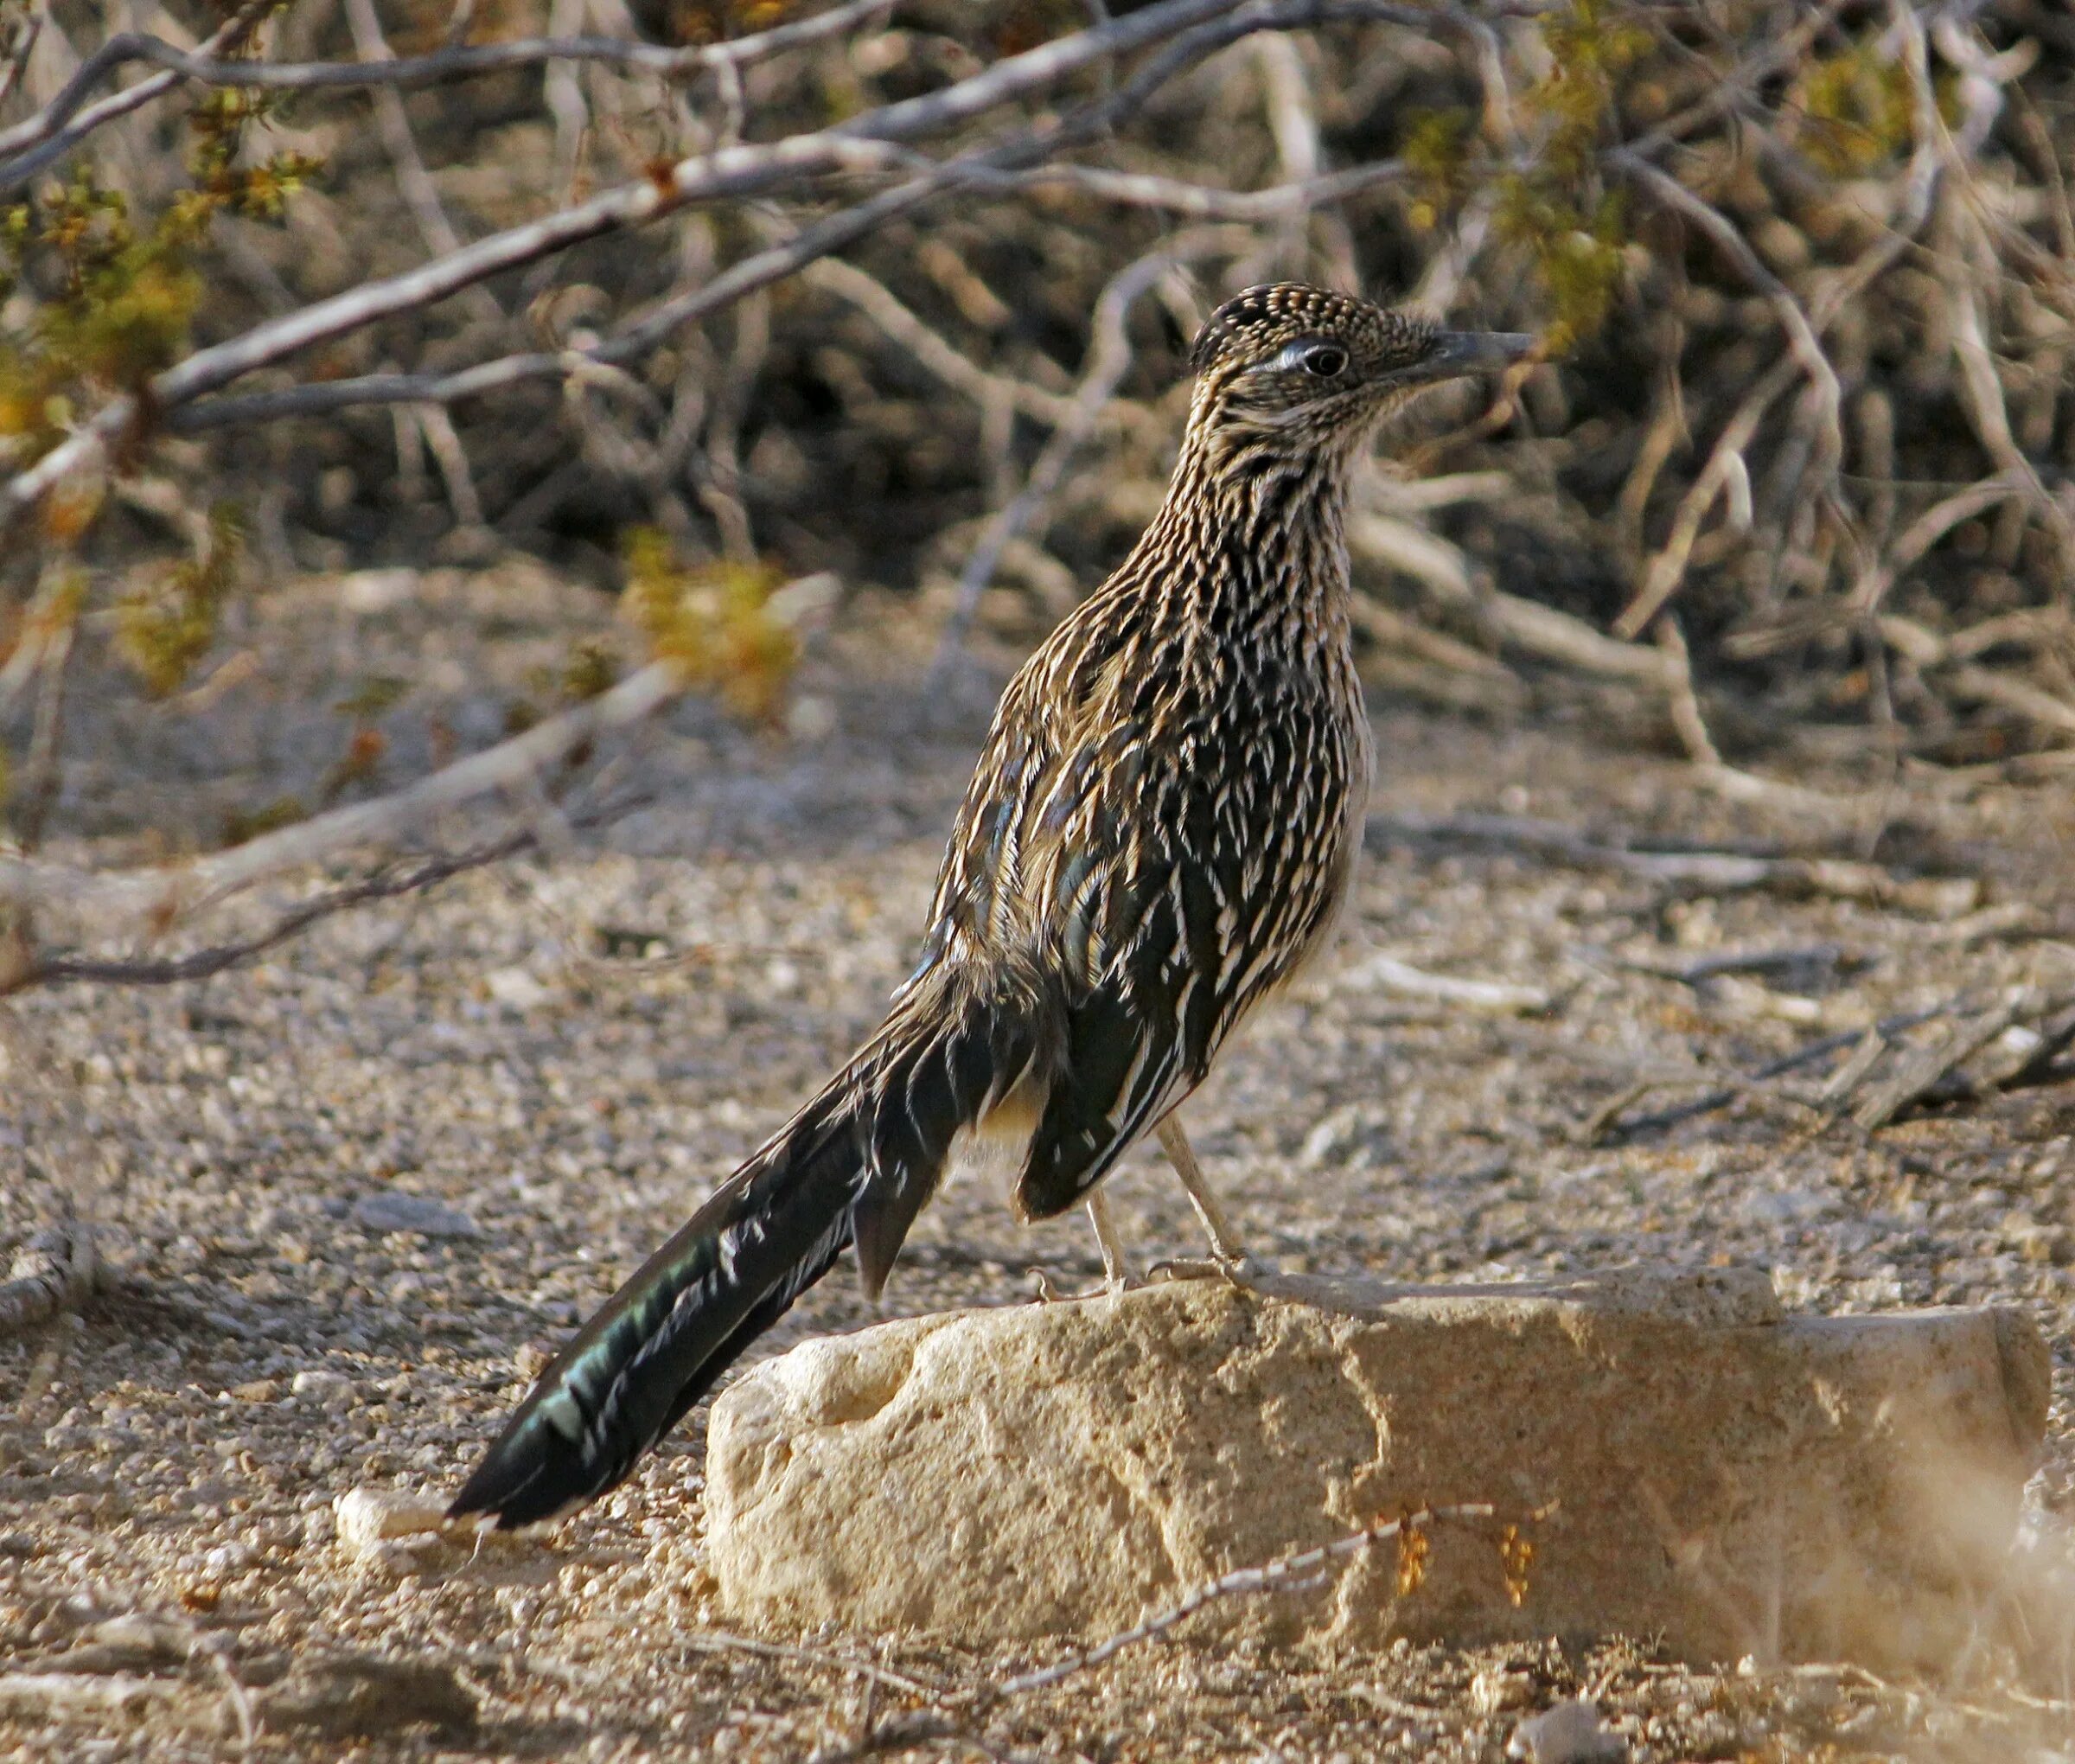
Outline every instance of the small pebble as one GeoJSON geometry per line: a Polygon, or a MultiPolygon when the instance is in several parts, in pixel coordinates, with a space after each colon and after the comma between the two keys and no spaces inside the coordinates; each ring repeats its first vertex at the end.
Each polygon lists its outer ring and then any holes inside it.
{"type": "Polygon", "coordinates": [[[1606,1728],[1596,1703],[1585,1698],[1562,1703],[1518,1724],[1507,1746],[1507,1757],[1530,1764],[1621,1764],[1630,1756],[1626,1739],[1606,1728]]]}
{"type": "Polygon", "coordinates": [[[341,1547],[355,1558],[381,1556],[385,1546],[400,1539],[439,1533],[444,1523],[444,1511],[436,1505],[411,1496],[357,1487],[339,1496],[334,1503],[335,1522],[341,1547]]]}
{"type": "Polygon", "coordinates": [[[484,977],[484,987],[495,1002],[521,1012],[533,1010],[545,1003],[552,996],[551,989],[524,968],[512,967],[494,970],[484,977]]]}
{"type": "Polygon", "coordinates": [[[393,1191],[367,1195],[354,1204],[351,1212],[354,1223],[367,1231],[380,1233],[410,1231],[433,1237],[457,1237],[475,1236],[478,1229],[469,1216],[431,1198],[393,1191]]]}
{"type": "Polygon", "coordinates": [[[296,1372],[290,1383],[291,1395],[309,1398],[324,1406],[330,1407],[343,1402],[351,1391],[351,1382],[344,1374],[327,1370],[307,1370],[296,1372]]]}
{"type": "Polygon", "coordinates": [[[1534,1697],[1536,1681],[1534,1672],[1524,1665],[1491,1665],[1478,1671],[1472,1684],[1472,1703],[1480,1713],[1491,1714],[1526,1706],[1534,1697]]]}
{"type": "Polygon", "coordinates": [[[336,596],[340,604],[351,613],[373,616],[391,610],[408,601],[419,591],[419,572],[407,568],[365,569],[343,575],[337,583],[336,596]]]}

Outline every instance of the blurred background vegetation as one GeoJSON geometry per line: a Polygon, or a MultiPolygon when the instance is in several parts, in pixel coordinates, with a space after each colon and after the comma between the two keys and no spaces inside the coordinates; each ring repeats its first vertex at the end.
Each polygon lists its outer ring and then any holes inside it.
{"type": "MultiPolygon", "coordinates": [[[[322,340],[178,410],[156,408],[153,378],[201,349],[736,142],[769,143],[862,118],[1149,10],[1077,0],[894,0],[835,31],[739,64],[551,59],[418,85],[283,91],[203,83],[143,61],[107,71],[92,101],[163,78],[163,91],[58,147],[35,130],[95,50],[124,30],[258,63],[367,63],[549,36],[698,48],[813,19],[791,0],[318,0],[238,8],[192,0],[0,0],[0,471],[20,476],[119,398],[134,402],[99,467],[69,474],[13,515],[0,555],[0,736],[17,840],[93,789],[66,770],[67,740],[114,700],[196,693],[237,655],[251,606],[290,579],[396,567],[501,568],[532,557],[579,596],[628,595],[632,648],[574,645],[546,698],[581,700],[647,654],[674,655],[750,719],[778,715],[796,638],[759,610],[771,587],[817,572],[986,662],[1020,654],[1116,560],[1155,506],[1184,409],[1186,339],[1219,297],[1252,281],[1295,276],[1428,304],[1456,322],[1536,331],[1544,359],[1489,403],[1446,394],[1365,489],[1353,530],[1369,660],[1381,687],[1484,713],[1539,706],[1591,716],[1716,770],[1833,769],[1871,788],[1913,768],[2054,769],[2075,735],[2075,16],[2047,0],[1550,0],[1508,4],[1277,6],[1271,23],[1162,72],[1175,33],[980,111],[928,142],[938,162],[1112,101],[1100,129],[899,211],[614,362],[596,354],[647,314],[928,168],[923,158],[676,208],[322,340]],[[295,414],[309,388],[559,355],[559,369],[453,399],[393,395],[295,414]],[[66,669],[93,681],[57,729],[66,669]]],[[[379,681],[346,707],[327,801],[374,789],[385,702],[379,681]]],[[[248,837],[266,815],[197,836],[248,837]]]]}

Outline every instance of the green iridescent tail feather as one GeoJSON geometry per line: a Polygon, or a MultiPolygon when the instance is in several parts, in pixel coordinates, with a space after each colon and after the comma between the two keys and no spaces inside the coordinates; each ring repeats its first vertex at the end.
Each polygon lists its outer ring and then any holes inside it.
{"type": "Polygon", "coordinates": [[[916,1215],[936,1186],[954,1137],[993,1104],[1029,1065],[1032,1041],[1025,1013],[1006,1010],[999,1000],[949,1000],[935,987],[933,999],[910,999],[852,1065],[742,1166],[595,1314],[548,1367],[451,1504],[449,1516],[491,1515],[501,1530],[552,1518],[615,1487],[715,1384],[724,1371],[855,1242],[866,1289],[876,1295],[916,1215]]]}

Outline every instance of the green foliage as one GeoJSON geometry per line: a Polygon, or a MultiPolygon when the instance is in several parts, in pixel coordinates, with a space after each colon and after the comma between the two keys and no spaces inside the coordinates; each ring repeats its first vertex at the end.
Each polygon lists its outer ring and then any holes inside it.
{"type": "Polygon", "coordinates": [[[559,684],[562,695],[572,702],[584,702],[602,695],[616,682],[617,662],[610,647],[595,638],[583,640],[573,646],[565,662],[559,684]]]}
{"type": "Polygon", "coordinates": [[[410,681],[393,675],[372,674],[363,677],[349,693],[333,706],[337,712],[363,723],[378,719],[399,702],[410,689],[410,681]]]}
{"type": "Polygon", "coordinates": [[[322,161],[294,152],[278,153],[242,166],[237,163],[252,124],[265,125],[282,111],[282,94],[220,87],[203,99],[188,118],[195,140],[188,164],[196,185],[184,201],[205,221],[221,210],[254,220],[272,220],[281,217],[286,200],[323,168],[322,161]]]}
{"type": "Polygon", "coordinates": [[[601,696],[618,681],[621,664],[611,643],[597,637],[585,637],[574,642],[559,664],[543,663],[527,669],[523,681],[531,697],[514,698],[507,704],[504,719],[507,735],[519,734],[537,725],[545,713],[539,701],[567,706],[584,703],[601,696]]]}
{"type": "Polygon", "coordinates": [[[26,336],[0,338],[0,457],[18,466],[35,458],[62,438],[92,387],[132,388],[172,361],[183,343],[201,290],[178,244],[160,232],[139,238],[122,194],[101,189],[91,168],[82,168],[69,184],[53,188],[37,204],[16,206],[0,215],[0,298],[11,292],[39,258],[48,260],[62,291],[42,304],[26,336]]]}
{"type": "Polygon", "coordinates": [[[1432,229],[1480,188],[1493,192],[1497,234],[1523,252],[1546,293],[1551,316],[1545,336],[1551,353],[1564,353],[1603,326],[1619,292],[1627,240],[1625,208],[1618,195],[1602,189],[1597,164],[1601,138],[1619,105],[1621,80],[1654,47],[1650,35],[1611,0],[1572,0],[1567,9],[1546,16],[1540,25],[1550,58],[1547,73],[1522,94],[1519,109],[1535,147],[1531,159],[1502,169],[1481,155],[1476,115],[1462,107],[1410,112],[1397,150],[1409,176],[1408,220],[1420,232],[1432,229]]]}
{"type": "Polygon", "coordinates": [[[140,591],[125,598],[117,608],[116,649],[153,696],[163,697],[179,688],[214,640],[220,607],[233,584],[243,550],[243,526],[238,513],[227,504],[219,504],[209,512],[208,530],[197,556],[176,566],[158,590],[140,591]]]}
{"type": "Polygon", "coordinates": [[[1474,140],[1475,118],[1469,110],[1459,108],[1411,111],[1399,154],[1409,174],[1413,194],[1408,216],[1420,232],[1430,231],[1440,224],[1444,215],[1458,207],[1469,182],[1471,150],[1474,140]]]}
{"type": "Polygon", "coordinates": [[[224,89],[203,99],[190,117],[192,187],[181,191],[149,227],[137,225],[123,193],[103,188],[91,164],[25,203],[0,209],[0,301],[27,280],[47,294],[22,334],[0,338],[0,462],[18,468],[57,445],[96,393],[135,391],[184,353],[204,287],[192,261],[220,213],[265,221],[278,219],[287,198],[319,168],[308,156],[286,152],[239,164],[252,127],[275,113],[274,96],[224,89]]]}
{"type": "Polygon", "coordinates": [[[310,811],[298,797],[284,795],[252,810],[231,809],[224,817],[222,843],[227,847],[240,844],[250,839],[294,824],[307,818],[310,811]]]}
{"type": "Polygon", "coordinates": [[[632,532],[627,545],[628,581],[622,605],[626,615],[647,636],[656,658],[674,662],[689,683],[717,691],[737,714],[756,719],[774,716],[799,651],[793,631],[769,610],[770,596],[783,578],[770,566],[718,561],[688,567],[679,561],[667,537],[652,527],[632,532]]]}
{"type": "Polygon", "coordinates": [[[1913,134],[1914,99],[1908,70],[1899,59],[1883,60],[1876,43],[1868,41],[1836,54],[1812,59],[1801,71],[1795,94],[1802,121],[1796,144],[1820,169],[1839,176],[1862,175],[1908,149],[1913,134]]]}
{"type": "Polygon", "coordinates": [[[1536,274],[1547,291],[1551,315],[1544,333],[1550,353],[1562,355],[1597,331],[1606,320],[1618,291],[1625,246],[1625,205],[1618,191],[1603,193],[1589,212],[1582,212],[1573,195],[1529,175],[1508,177],[1502,189],[1497,220],[1503,234],[1530,252],[1536,274]]]}
{"type": "Polygon", "coordinates": [[[1599,191],[1594,176],[1599,137],[1618,104],[1620,77],[1652,48],[1649,32],[1603,0],[1573,0],[1567,10],[1547,16],[1541,25],[1551,58],[1550,70],[1524,97],[1525,108],[1545,124],[1541,149],[1532,167],[1506,176],[1500,186],[1497,222],[1502,235],[1526,251],[1548,294],[1552,316],[1545,334],[1552,353],[1565,353],[1604,325],[1618,292],[1626,239],[1625,208],[1618,192],[1599,191]]]}
{"type": "Polygon", "coordinates": [[[1542,156],[1545,170],[1573,180],[1585,176],[1604,123],[1617,99],[1619,77],[1653,47],[1649,31],[1606,0],[1573,0],[1568,10],[1549,14],[1542,20],[1542,35],[1552,58],[1551,73],[1528,94],[1530,106],[1554,124],[1542,156]]]}

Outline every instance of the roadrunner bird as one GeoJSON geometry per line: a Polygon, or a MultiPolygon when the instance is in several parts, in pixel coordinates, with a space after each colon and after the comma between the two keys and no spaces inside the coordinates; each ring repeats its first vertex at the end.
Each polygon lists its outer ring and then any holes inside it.
{"type": "Polygon", "coordinates": [[[922,960],[876,1035],[641,1268],[550,1365],[451,1505],[510,1527],[561,1514],[616,1486],[746,1348],[852,1245],[866,1291],[875,1297],[948,1160],[986,1149],[1012,1161],[1015,1211],[1036,1220],[1088,1202],[1113,1281],[1122,1271],[1097,1186],[1134,1141],[1156,1132],[1229,1270],[1241,1256],[1175,1116],[1238,1026],[1323,948],[1349,893],[1370,774],[1370,734],[1351,649],[1344,512],[1351,467],[1376,423],[1423,387],[1517,360],[1529,338],[1441,331],[1423,319],[1306,285],[1278,284],[1244,291],[1216,312],[1193,352],[1197,378],[1180,455],[1161,511],[1115,573],[1057,629],[1006,689],[942,866],[922,960]]]}

